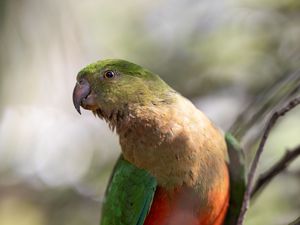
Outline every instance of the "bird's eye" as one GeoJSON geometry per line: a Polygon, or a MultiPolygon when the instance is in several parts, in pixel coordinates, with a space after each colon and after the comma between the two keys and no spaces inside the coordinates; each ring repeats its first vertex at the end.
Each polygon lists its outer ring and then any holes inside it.
{"type": "Polygon", "coordinates": [[[109,70],[107,71],[105,71],[104,74],[104,78],[110,79],[115,77],[115,73],[113,71],[109,70]]]}

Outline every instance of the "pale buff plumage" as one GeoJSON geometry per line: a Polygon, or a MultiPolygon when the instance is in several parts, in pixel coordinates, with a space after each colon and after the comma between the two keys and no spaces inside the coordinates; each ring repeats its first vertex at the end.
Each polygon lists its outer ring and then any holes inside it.
{"type": "Polygon", "coordinates": [[[203,200],[207,200],[211,187],[220,191],[225,191],[226,187],[219,186],[216,182],[223,179],[215,179],[219,176],[223,176],[227,151],[225,141],[222,132],[212,124],[210,120],[187,99],[176,93],[174,100],[168,104],[163,104],[156,102],[142,106],[129,105],[127,111],[120,117],[117,116],[117,111],[108,113],[116,120],[110,120],[111,126],[115,126],[120,139],[123,155],[130,162],[138,167],[148,170],[153,175],[157,178],[159,185],[167,188],[171,188],[177,186],[186,186],[196,188],[203,200]]]}

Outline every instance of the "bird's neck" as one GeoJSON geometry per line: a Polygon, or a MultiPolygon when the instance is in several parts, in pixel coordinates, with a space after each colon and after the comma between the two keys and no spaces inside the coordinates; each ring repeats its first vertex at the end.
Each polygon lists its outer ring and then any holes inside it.
{"type": "Polygon", "coordinates": [[[184,185],[190,187],[198,187],[201,192],[205,192],[204,188],[208,190],[224,166],[226,148],[223,136],[206,117],[205,115],[195,108],[193,104],[181,96],[178,95],[176,100],[169,104],[162,104],[158,105],[154,104],[143,106],[129,108],[128,113],[117,126],[117,132],[119,136],[123,154],[126,159],[133,164],[148,171],[157,178],[159,185],[168,188],[170,188],[184,185]]]}

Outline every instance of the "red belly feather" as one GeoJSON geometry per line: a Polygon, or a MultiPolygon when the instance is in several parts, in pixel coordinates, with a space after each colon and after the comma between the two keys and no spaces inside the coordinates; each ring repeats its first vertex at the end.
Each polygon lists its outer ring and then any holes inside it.
{"type": "Polygon", "coordinates": [[[208,205],[201,205],[198,195],[191,189],[185,188],[176,189],[172,192],[168,191],[161,187],[157,188],[150,211],[143,225],[222,225],[227,211],[229,199],[229,179],[227,170],[226,169],[224,180],[208,194],[208,205]]]}

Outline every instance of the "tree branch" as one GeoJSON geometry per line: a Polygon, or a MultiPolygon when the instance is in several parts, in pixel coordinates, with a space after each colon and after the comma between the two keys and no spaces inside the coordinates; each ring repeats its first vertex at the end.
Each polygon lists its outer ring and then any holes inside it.
{"type": "Polygon", "coordinates": [[[300,217],[299,216],[296,220],[288,224],[291,225],[299,225],[300,221],[300,217]]]}
{"type": "Polygon", "coordinates": [[[290,150],[288,150],[281,159],[268,170],[259,176],[259,177],[256,182],[256,183],[253,188],[251,193],[251,197],[252,197],[259,191],[267,185],[274,177],[287,168],[290,163],[300,155],[300,145],[295,148],[296,149],[290,150]]]}
{"type": "Polygon", "coordinates": [[[276,123],[278,119],[279,118],[283,116],[299,104],[300,104],[300,97],[297,97],[288,103],[286,106],[279,110],[274,112],[266,126],[257,151],[251,164],[250,169],[248,176],[248,182],[247,187],[245,192],[242,206],[240,214],[238,220],[237,225],[242,225],[245,217],[246,211],[248,210],[253,184],[254,177],[260,157],[262,153],[270,132],[273,127],[276,123]]]}

